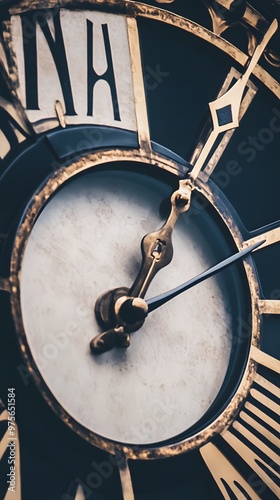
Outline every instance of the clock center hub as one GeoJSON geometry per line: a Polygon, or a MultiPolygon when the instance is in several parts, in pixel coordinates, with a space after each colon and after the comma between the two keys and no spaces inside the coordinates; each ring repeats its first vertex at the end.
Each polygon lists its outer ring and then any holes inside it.
{"type": "Polygon", "coordinates": [[[128,297],[128,288],[118,288],[109,291],[99,297],[95,305],[95,313],[97,320],[101,326],[110,328],[109,330],[94,337],[90,343],[91,352],[95,354],[100,354],[116,347],[128,348],[130,344],[130,333],[134,332],[140,329],[143,324],[148,313],[148,306],[144,299],[137,297],[128,297]]]}

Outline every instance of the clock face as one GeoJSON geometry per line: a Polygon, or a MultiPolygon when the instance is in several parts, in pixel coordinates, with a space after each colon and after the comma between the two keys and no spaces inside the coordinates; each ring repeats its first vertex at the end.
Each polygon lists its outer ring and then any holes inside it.
{"type": "MultiPolygon", "coordinates": [[[[142,174],[119,170],[120,166],[116,164],[116,170],[96,172],[78,179],[65,186],[48,204],[36,223],[29,239],[21,267],[21,305],[23,321],[28,343],[38,368],[51,391],[73,417],[91,431],[118,441],[143,443],[161,441],[184,431],[198,421],[210,407],[220,390],[229,365],[232,340],[230,300],[225,297],[230,284],[221,285],[215,277],[189,292],[188,301],[183,295],[152,315],[132,338],[129,350],[112,350],[101,357],[92,356],[89,348],[90,340],[102,330],[94,316],[94,302],[101,293],[120,284],[131,284],[140,268],[139,234],[159,225],[161,220],[159,211],[162,200],[168,197],[170,189],[158,180],[142,174]],[[159,426],[147,427],[146,432],[138,432],[142,422],[148,422],[156,404],[160,409],[166,405],[170,414],[159,426]],[[75,324],[77,328],[71,341],[67,340],[75,324]],[[175,420],[170,409],[178,407],[175,420]],[[60,349],[55,341],[61,337],[60,349]],[[196,318],[198,303],[201,313],[196,318]],[[64,382],[71,379],[70,387],[64,382]],[[87,409],[82,408],[87,399],[87,409]]],[[[175,255],[171,264],[149,288],[149,295],[156,295],[166,289],[166,283],[175,287],[181,279],[203,271],[217,258],[215,254],[214,235],[208,227],[208,238],[203,237],[204,220],[193,220],[186,215],[178,224],[173,241],[175,255]]]]}
{"type": "Polygon", "coordinates": [[[1,496],[30,499],[40,490],[40,499],[84,499],[247,498],[277,499],[280,495],[278,465],[279,329],[280,300],[277,258],[280,250],[278,153],[280,125],[280,56],[277,51],[278,23],[262,6],[201,1],[192,6],[178,0],[171,2],[93,2],[7,3],[1,8],[0,67],[0,200],[1,414],[1,496]],[[156,298],[211,268],[210,276],[188,285],[189,289],[155,308],[156,298]],[[234,262],[226,268],[224,261],[235,254],[234,262]],[[223,270],[211,272],[219,262],[223,270]]]}

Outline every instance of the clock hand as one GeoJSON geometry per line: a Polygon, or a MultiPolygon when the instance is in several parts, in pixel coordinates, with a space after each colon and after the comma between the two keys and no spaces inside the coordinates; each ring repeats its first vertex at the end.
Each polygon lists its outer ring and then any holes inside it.
{"type": "Polygon", "coordinates": [[[91,351],[96,354],[100,354],[104,352],[108,351],[116,347],[128,347],[130,344],[130,335],[124,331],[124,326],[120,326],[111,329],[98,335],[91,340],[90,347],[91,351]]]}
{"type": "Polygon", "coordinates": [[[164,225],[158,231],[152,232],[144,236],[141,243],[142,261],[139,273],[129,291],[128,295],[136,297],[144,297],[151,282],[156,273],[171,262],[173,256],[172,235],[175,225],[180,214],[188,210],[190,206],[191,194],[193,187],[190,180],[180,180],[179,185],[179,189],[174,192],[171,197],[171,211],[164,225]]]}
{"type": "Polygon", "coordinates": [[[146,301],[148,306],[148,313],[152,312],[162,305],[183,292],[189,289],[231,265],[233,263],[243,258],[265,242],[265,240],[260,241],[240,251],[229,257],[217,264],[211,267],[207,270],[188,281],[177,287],[169,291],[159,295],[146,301]]]}
{"type": "Polygon", "coordinates": [[[131,288],[121,287],[109,290],[102,294],[97,300],[95,304],[95,312],[96,318],[99,324],[111,329],[116,325],[116,319],[114,307],[117,300],[121,297],[144,297],[147,290],[155,274],[162,268],[166,266],[171,262],[173,255],[172,234],[179,215],[189,209],[191,200],[191,195],[193,188],[192,182],[188,179],[183,179],[179,181],[179,189],[174,192],[171,196],[171,211],[164,225],[157,231],[148,234],[143,238],[141,243],[142,261],[139,272],[131,288]]]}
{"type": "Polygon", "coordinates": [[[95,354],[103,353],[117,346],[126,347],[130,346],[130,332],[136,331],[141,328],[147,315],[175,297],[221,271],[229,266],[233,263],[243,258],[264,243],[264,239],[240,251],[229,257],[188,281],[173,289],[148,300],[138,297],[132,297],[122,296],[117,299],[114,306],[117,325],[116,327],[96,336],[90,343],[91,350],[95,354]]]}
{"type": "Polygon", "coordinates": [[[250,60],[244,73],[231,88],[220,97],[209,103],[209,106],[213,124],[213,128],[200,154],[196,160],[190,173],[190,179],[196,179],[202,169],[215,142],[221,132],[222,132],[239,127],[239,112],[242,98],[247,82],[259,59],[266,47],[269,41],[277,29],[278,23],[276,19],[274,19],[259,45],[256,48],[250,60]]]}

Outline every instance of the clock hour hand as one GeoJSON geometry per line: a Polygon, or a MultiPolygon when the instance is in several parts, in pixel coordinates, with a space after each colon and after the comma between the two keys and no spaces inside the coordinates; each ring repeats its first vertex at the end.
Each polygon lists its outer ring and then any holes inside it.
{"type": "Polygon", "coordinates": [[[192,182],[188,179],[182,179],[179,183],[179,188],[171,196],[171,210],[168,218],[162,228],[157,231],[148,234],[143,238],[141,243],[142,261],[139,272],[131,288],[121,287],[109,290],[102,294],[97,300],[95,304],[95,315],[97,320],[100,325],[111,329],[116,326],[116,317],[114,307],[115,304],[120,297],[144,297],[149,286],[156,273],[171,262],[173,255],[172,234],[179,215],[189,209],[191,200],[191,195],[193,188],[192,182]]]}
{"type": "Polygon", "coordinates": [[[188,210],[190,206],[191,194],[193,187],[190,180],[180,180],[179,189],[174,192],[171,197],[171,210],[168,218],[162,228],[157,231],[149,233],[143,238],[141,243],[142,261],[138,275],[129,291],[129,296],[138,297],[144,297],[151,282],[156,273],[171,262],[173,255],[172,235],[175,225],[180,214],[188,210]]]}

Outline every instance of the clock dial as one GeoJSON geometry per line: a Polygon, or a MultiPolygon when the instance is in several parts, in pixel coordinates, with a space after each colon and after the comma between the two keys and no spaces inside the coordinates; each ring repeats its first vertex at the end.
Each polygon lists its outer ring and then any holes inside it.
{"type": "MultiPolygon", "coordinates": [[[[228,367],[232,342],[231,335],[230,301],[226,297],[226,287],[220,287],[216,277],[189,293],[188,300],[183,296],[151,316],[132,338],[131,348],[126,352],[111,352],[100,358],[93,357],[89,350],[90,340],[101,330],[94,316],[94,302],[104,290],[120,285],[129,286],[140,268],[140,234],[160,225],[159,208],[162,200],[171,192],[164,184],[137,173],[119,172],[120,166],[116,166],[116,171],[97,172],[69,184],[52,199],[35,225],[26,248],[21,268],[21,303],[25,331],[39,371],[43,373],[47,385],[72,416],[92,431],[118,441],[144,443],[164,440],[182,432],[202,417],[219,392],[228,367]],[[159,427],[147,426],[147,433],[140,431],[142,422],[148,421],[156,406],[160,412],[167,408],[168,414],[159,427]],[[91,394],[87,412],[81,411],[88,394],[91,394]],[[167,357],[173,360],[166,373],[167,357]],[[52,343],[61,336],[61,346],[52,343]],[[170,379],[170,371],[178,374],[170,379]],[[155,370],[155,355],[159,360],[155,370]],[[205,373],[201,381],[202,364],[205,373]],[[219,315],[219,329],[215,322],[219,315]],[[72,339],[66,347],[68,337],[72,339]],[[73,398],[73,392],[80,395],[73,398]]],[[[173,237],[174,252],[173,265],[162,271],[150,286],[149,293],[154,295],[164,290],[167,282],[173,287],[185,276],[198,273],[213,262],[215,230],[208,229],[208,238],[203,242],[203,223],[182,218],[173,237]]]]}
{"type": "Polygon", "coordinates": [[[119,2],[106,0],[95,2],[0,2],[0,213],[1,423],[1,494],[3,498],[40,498],[153,500],[169,498],[248,498],[275,499],[280,496],[278,462],[280,276],[276,265],[279,254],[278,151],[280,79],[277,20],[280,10],[273,2],[179,1],[119,2]],[[148,283],[142,295],[147,300],[178,285],[232,255],[259,244],[249,255],[150,313],[139,328],[122,323],[123,330],[130,326],[130,346],[117,347],[98,355],[90,351],[90,342],[99,334],[119,328],[120,314],[112,298],[109,326],[96,312],[100,295],[117,288],[139,297],[139,269],[148,283]],[[171,215],[172,196],[187,178],[191,192],[187,211],[176,218],[168,241],[156,241],[151,255],[143,256],[143,236],[158,233],[171,215]],[[143,275],[144,257],[154,266],[166,245],[174,259],[151,277],[143,275]],[[15,471],[15,494],[6,478],[15,471]],[[14,445],[15,465],[9,462],[14,445]]]}

